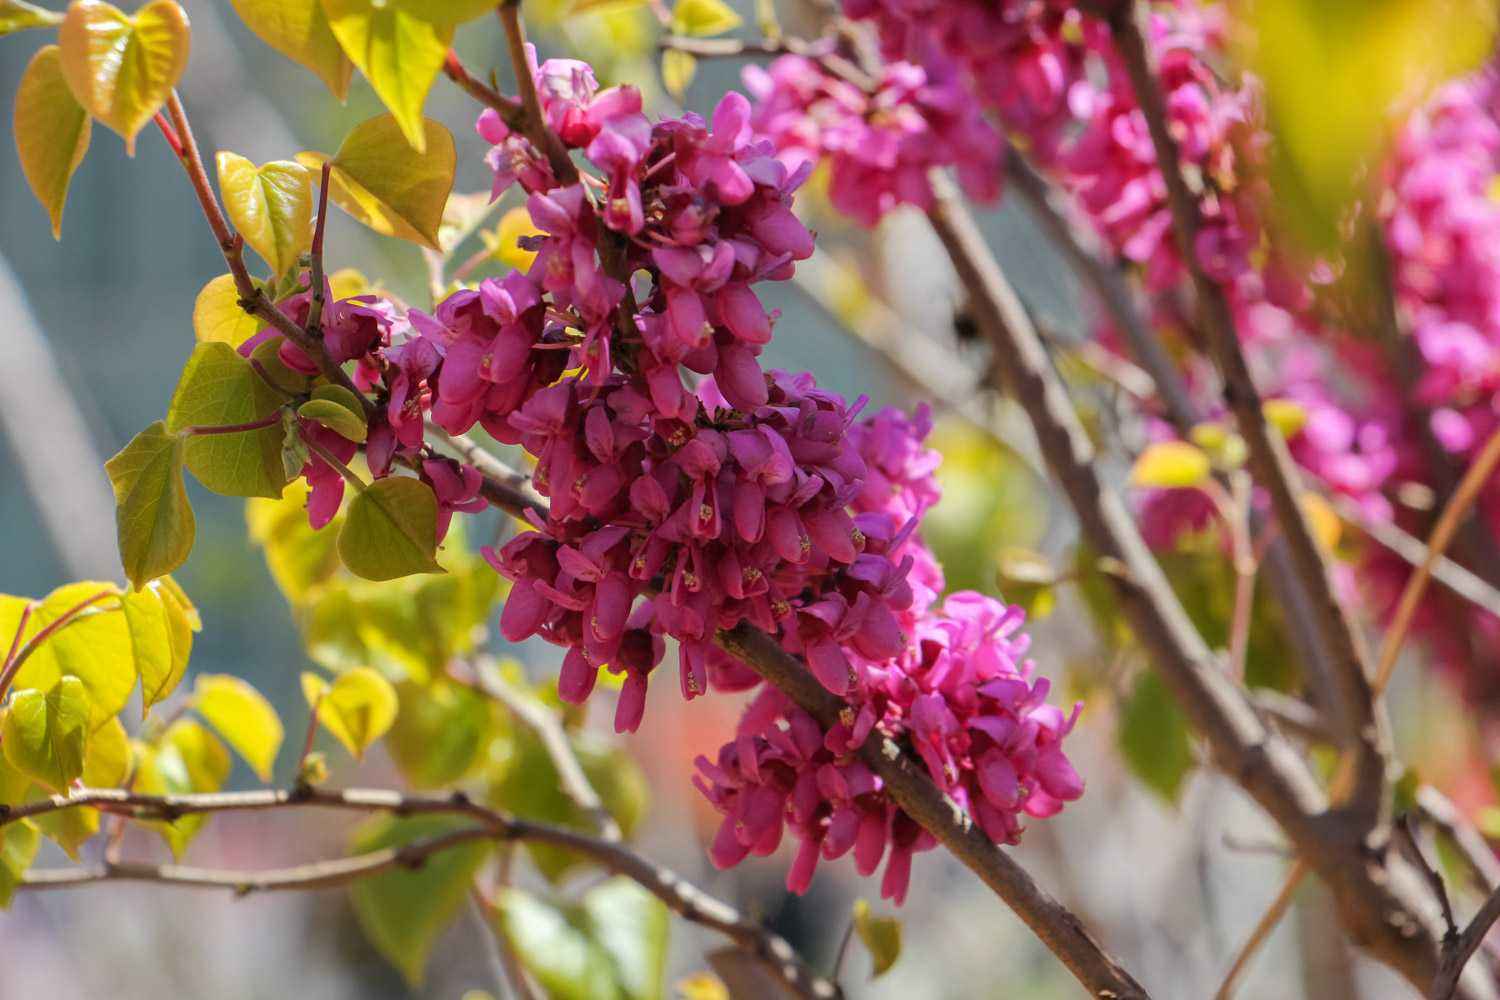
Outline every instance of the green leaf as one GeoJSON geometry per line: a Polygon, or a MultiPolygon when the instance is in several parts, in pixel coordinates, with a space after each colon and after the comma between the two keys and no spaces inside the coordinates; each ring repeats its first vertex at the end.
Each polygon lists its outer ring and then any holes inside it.
{"type": "Polygon", "coordinates": [[[31,189],[50,217],[54,239],[60,239],[61,222],[68,189],[72,177],[88,150],[91,134],[91,118],[74,97],[63,76],[58,45],[48,45],[38,51],[28,65],[18,85],[13,120],[13,129],[22,170],[31,189]]]}
{"type": "MultiPolygon", "coordinates": [[[[214,792],[221,789],[231,770],[231,761],[228,751],[219,740],[202,725],[191,719],[180,719],[169,727],[154,746],[136,745],[137,762],[134,786],[137,791],[154,795],[176,795],[214,792]]],[[[182,817],[172,822],[152,821],[146,824],[161,834],[176,857],[180,858],[208,820],[207,814],[196,814],[182,817]]]]}
{"type": "Polygon", "coordinates": [[[123,784],[128,776],[130,764],[130,752],[128,735],[118,717],[114,717],[90,735],[86,746],[83,773],[83,785],[92,788],[112,788],[123,784]]]}
{"type": "MultiPolygon", "coordinates": [[[[176,434],[193,427],[217,427],[238,425],[266,419],[283,403],[281,397],[258,376],[248,361],[225,342],[198,343],[180,377],[169,408],[166,427],[176,434]]],[[[278,497],[287,481],[281,463],[281,431],[278,424],[256,430],[190,435],[184,445],[185,465],[207,489],[224,495],[278,497]]]]}
{"type": "MultiPolygon", "coordinates": [[[[167,576],[156,583],[157,591],[165,611],[172,652],[172,666],[170,672],[159,680],[150,690],[152,704],[174,691],[184,675],[191,656],[194,633],[201,631],[202,623],[195,606],[172,577],[167,576]]],[[[143,682],[143,697],[148,692],[143,682]]]]}
{"type": "Polygon", "coordinates": [[[338,553],[350,571],[363,578],[378,581],[389,580],[415,573],[443,572],[435,558],[437,503],[433,490],[416,478],[392,476],[370,484],[352,500],[338,538],[338,553]]]}
{"type": "Polygon", "coordinates": [[[28,28],[55,27],[62,23],[64,17],[61,13],[43,8],[21,0],[0,0],[0,37],[28,28]]]}
{"type": "MultiPolygon", "coordinates": [[[[466,901],[474,877],[493,847],[487,842],[478,841],[434,853],[418,869],[397,869],[357,881],[350,890],[355,913],[367,937],[380,953],[400,970],[410,985],[420,985],[432,946],[466,901]]],[[[355,838],[354,851],[361,854],[401,846],[451,833],[463,826],[463,821],[450,817],[416,816],[407,818],[379,817],[363,824],[355,838]]]]}
{"type": "Polygon", "coordinates": [[[615,978],[608,953],[579,928],[571,923],[564,913],[531,895],[515,888],[504,888],[496,899],[497,931],[506,935],[525,965],[553,1000],[621,1000],[625,996],[615,978]]]}
{"type": "Polygon", "coordinates": [[[259,318],[245,311],[239,304],[239,293],[233,275],[225,274],[213,279],[202,288],[196,297],[193,312],[193,325],[196,339],[201,342],[222,342],[236,348],[258,332],[262,325],[259,318]]]}
{"type": "Polygon", "coordinates": [[[187,16],[176,0],[153,0],[130,17],[103,0],[73,0],[59,30],[63,74],[78,102],[96,118],[124,137],[128,154],[133,156],[136,135],[163,105],[187,65],[190,33],[187,16]]]}
{"type": "Polygon", "coordinates": [[[740,16],[722,0],[678,0],[669,25],[674,33],[691,36],[707,36],[720,34],[734,29],[742,24],[740,16]]]}
{"type": "Polygon", "coordinates": [[[195,520],[183,483],[184,443],[180,436],[169,433],[164,422],[158,420],[139,434],[105,465],[115,494],[118,545],[125,574],[137,590],[151,580],[171,572],[186,562],[195,538],[195,520]]]}
{"type": "Polygon", "coordinates": [[[367,439],[368,429],[363,410],[351,392],[338,386],[325,386],[316,391],[313,398],[302,404],[297,411],[299,417],[319,423],[348,440],[362,443],[367,439]]]}
{"type": "Polygon", "coordinates": [[[697,59],[693,54],[676,49],[668,49],[662,52],[661,63],[661,72],[664,88],[678,101],[684,100],[687,89],[696,75],[697,59]]]}
{"type": "MultiPolygon", "coordinates": [[[[155,588],[149,586],[139,591],[132,591],[121,596],[121,604],[128,629],[132,655],[140,679],[143,697],[143,714],[175,688],[182,675],[177,669],[171,626],[163,599],[155,588]]],[[[185,669],[185,661],[180,665],[185,669]]]]}
{"type": "Polygon", "coordinates": [[[6,758],[17,770],[54,791],[65,794],[69,785],[82,774],[91,708],[86,687],[77,677],[64,676],[48,691],[31,688],[15,691],[5,720],[3,734],[3,748],[6,758]]]}
{"type": "Polygon", "coordinates": [[[397,687],[400,707],[386,743],[388,750],[409,784],[418,789],[440,788],[457,782],[474,768],[491,734],[491,709],[488,700],[468,687],[443,681],[436,681],[427,687],[408,682],[397,687]]]}
{"type": "Polygon", "coordinates": [[[427,19],[438,23],[457,24],[493,14],[497,5],[491,0],[425,0],[418,6],[412,6],[411,9],[427,19]]]}
{"type": "Polygon", "coordinates": [[[287,367],[280,357],[279,351],[284,338],[278,335],[266,338],[255,347],[250,356],[252,372],[258,368],[257,374],[273,388],[286,395],[300,395],[306,392],[312,381],[311,377],[287,367]]]}
{"type": "Polygon", "coordinates": [[[310,707],[315,707],[319,722],[357,758],[361,757],[366,749],[390,730],[397,716],[399,702],[395,689],[380,673],[368,667],[358,667],[339,675],[331,685],[314,674],[304,672],[301,679],[304,695],[310,707]]]}
{"type": "Polygon", "coordinates": [[[354,66],[342,50],[331,29],[320,0],[231,0],[236,11],[249,28],[265,43],[288,58],[314,72],[340,101],[346,100],[354,66]]]}
{"type": "Polygon", "coordinates": [[[1177,801],[1183,781],[1194,762],[1189,730],[1183,714],[1156,674],[1148,671],[1141,674],[1133,690],[1120,709],[1118,736],[1120,747],[1132,771],[1148,786],[1172,803],[1177,801]]]}
{"type": "Polygon", "coordinates": [[[379,97],[394,116],[410,147],[420,154],[426,151],[431,131],[424,127],[422,108],[425,98],[444,62],[454,34],[453,23],[437,23],[425,16],[427,0],[322,0],[333,32],[347,55],[366,76],[379,97]]]}
{"type": "Polygon", "coordinates": [[[82,603],[102,593],[112,595],[96,603],[56,631],[33,651],[16,676],[15,686],[50,691],[64,677],[75,677],[84,684],[91,707],[91,727],[100,727],[124,707],[136,682],[136,671],[126,617],[118,609],[116,585],[107,582],[85,581],[59,587],[40,602],[27,622],[26,641],[82,603]]]}
{"type": "Polygon", "coordinates": [[[251,766],[263,781],[270,781],[275,760],[284,736],[283,726],[274,708],[266,698],[246,681],[232,675],[210,675],[198,676],[194,689],[193,707],[251,766]]]}
{"type": "Polygon", "coordinates": [[[902,945],[902,926],[898,919],[891,917],[877,917],[872,915],[868,902],[858,898],[853,905],[853,920],[856,933],[871,955],[872,961],[871,979],[880,977],[892,967],[900,957],[902,945]]]}
{"type": "Polygon", "coordinates": [[[21,884],[24,875],[34,859],[40,845],[40,836],[36,828],[27,820],[0,827],[0,910],[8,907],[16,889],[21,884]]]}
{"type": "Polygon", "coordinates": [[[265,259],[275,276],[284,275],[297,264],[299,256],[310,247],[313,233],[314,200],[312,179],[307,168],[293,161],[271,161],[258,167],[249,160],[232,152],[220,151],[216,158],[218,181],[226,212],[235,228],[250,246],[265,259]]]}
{"type": "Polygon", "coordinates": [[[1131,472],[1131,484],[1140,487],[1171,488],[1186,488],[1198,486],[1205,482],[1211,474],[1211,464],[1206,452],[1186,441],[1166,441],[1149,445],[1138,457],[1131,472]]]}
{"type": "Polygon", "coordinates": [[[665,903],[630,879],[621,876],[609,880],[588,892],[581,901],[583,923],[592,937],[612,960],[618,984],[624,996],[632,1000],[658,1000],[663,997],[670,918],[665,903]]]}
{"type": "MultiPolygon", "coordinates": [[[[418,119],[424,136],[422,151],[414,153],[404,136],[403,128],[392,115],[381,115],[359,124],[348,134],[333,160],[329,196],[340,208],[374,231],[439,250],[438,235],[454,176],[457,159],[452,135],[444,126],[427,118],[418,119]]],[[[325,154],[304,151],[296,160],[320,176],[325,154]]]]}

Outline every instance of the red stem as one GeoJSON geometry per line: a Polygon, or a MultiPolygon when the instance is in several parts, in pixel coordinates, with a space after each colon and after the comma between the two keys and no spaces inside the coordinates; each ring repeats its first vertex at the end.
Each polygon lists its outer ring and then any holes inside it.
{"type": "Polygon", "coordinates": [[[267,417],[239,424],[191,426],[184,429],[183,433],[190,435],[212,435],[247,432],[271,427],[281,423],[280,409],[267,417]]]}

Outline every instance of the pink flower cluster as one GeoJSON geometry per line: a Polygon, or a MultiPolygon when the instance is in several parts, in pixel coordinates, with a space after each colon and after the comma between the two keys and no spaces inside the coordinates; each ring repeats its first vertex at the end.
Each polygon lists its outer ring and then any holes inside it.
{"type": "MultiPolygon", "coordinates": [[[[989,837],[1004,844],[1020,840],[1020,816],[1047,817],[1081,795],[1084,785],[1062,750],[1061,741],[1076,720],[1045,702],[1049,684],[1032,678],[1021,609],[972,592],[955,593],[936,605],[943,583],[940,567],[915,535],[906,536],[895,551],[911,567],[912,600],[898,616],[906,641],[895,658],[874,658],[856,646],[850,653],[858,683],[849,696],[853,711],[827,732],[774,688],[759,693],[714,762],[700,756],[698,786],[723,816],[710,856],[721,867],[776,850],[788,828],[801,843],[786,882],[790,891],[805,892],[820,857],[832,860],[853,850],[858,871],[869,876],[887,859],[881,894],[899,903],[906,896],[912,854],[936,846],[930,835],[884,797],[881,781],[853,752],[874,734],[907,744],[922,758],[933,781],[970,812],[989,837]]],[[[913,419],[886,409],[851,429],[850,444],[861,453],[869,471],[852,505],[864,523],[908,524],[939,498],[933,477],[938,455],[920,444],[929,426],[925,409],[913,419]]]]}
{"type": "Polygon", "coordinates": [[[812,59],[786,54],[767,67],[749,66],[744,73],[747,89],[758,102],[751,125],[775,144],[778,158],[793,171],[826,158],[830,168],[829,197],[836,209],[868,227],[901,203],[927,210],[934,199],[929,176],[935,167],[953,167],[970,197],[990,201],[999,196],[1002,146],[998,135],[957,79],[939,80],[921,66],[903,62],[888,66],[872,94],[826,72],[812,59]]]}

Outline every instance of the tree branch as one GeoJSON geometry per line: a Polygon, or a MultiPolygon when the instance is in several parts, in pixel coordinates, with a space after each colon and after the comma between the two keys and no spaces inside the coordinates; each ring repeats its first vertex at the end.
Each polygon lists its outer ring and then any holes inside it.
{"type": "Polygon", "coordinates": [[[1443,960],[1430,992],[1431,1000],[1450,1000],[1454,995],[1465,966],[1477,950],[1500,915],[1500,889],[1491,894],[1461,934],[1443,941],[1443,960]]]}
{"type": "Polygon", "coordinates": [[[1345,728],[1345,746],[1355,754],[1355,778],[1351,801],[1359,808],[1380,818],[1385,805],[1384,791],[1389,754],[1388,727],[1373,695],[1366,666],[1368,657],[1348,615],[1335,596],[1329,565],[1317,542],[1301,501],[1300,476],[1281,437],[1270,425],[1236,333],[1230,307],[1223,290],[1203,269],[1195,251],[1200,209],[1183,176],[1177,150],[1135,2],[1119,2],[1109,20],[1116,44],[1149,130],[1165,185],[1179,252],[1193,282],[1198,308],[1222,377],[1226,400],[1249,450],[1250,466],[1258,482],[1267,489],[1294,567],[1307,588],[1319,629],[1332,658],[1345,728]]]}
{"type": "Polygon", "coordinates": [[[813,1000],[836,1000],[843,995],[837,986],[805,965],[783,938],[685,880],[682,876],[634,853],[630,848],[570,829],[508,816],[485,807],[459,793],[446,797],[407,795],[394,791],[367,789],[329,790],[299,786],[295,788],[176,796],[145,795],[121,790],[83,789],[68,797],[54,796],[18,807],[0,808],[0,826],[63,810],[87,806],[144,818],[171,821],[186,815],[307,808],[386,812],[396,815],[449,814],[474,818],[476,826],[415,845],[413,854],[402,856],[402,849],[265,873],[243,872],[217,873],[171,866],[121,864],[30,873],[21,888],[59,888],[126,879],[243,891],[328,887],[404,864],[414,864],[439,850],[482,839],[550,844],[587,856],[611,872],[631,878],[683,918],[719,932],[761,960],[798,995],[813,1000]]]}

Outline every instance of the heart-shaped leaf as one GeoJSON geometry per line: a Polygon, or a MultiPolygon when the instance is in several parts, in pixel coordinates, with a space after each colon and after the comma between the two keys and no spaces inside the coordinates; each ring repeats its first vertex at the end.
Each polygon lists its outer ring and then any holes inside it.
{"type": "Polygon", "coordinates": [[[126,447],[105,464],[116,499],[117,538],[125,575],[137,589],[183,565],[192,548],[195,535],[195,520],[183,483],[184,441],[180,436],[167,431],[165,423],[158,420],[135,437],[126,447]]]}
{"type": "Polygon", "coordinates": [[[63,76],[59,46],[49,45],[39,50],[29,63],[18,86],[13,123],[18,154],[28,184],[50,216],[54,238],[59,238],[64,205],[71,178],[87,152],[91,134],[91,119],[73,95],[63,76]]]}
{"type": "Polygon", "coordinates": [[[245,241],[265,259],[276,276],[286,274],[297,262],[299,256],[310,247],[313,233],[312,217],[314,208],[311,177],[306,167],[292,161],[272,161],[258,167],[247,159],[234,153],[221,151],[216,158],[219,185],[228,217],[245,241]]]}
{"type": "Polygon", "coordinates": [[[251,766],[263,781],[270,781],[273,766],[284,736],[283,726],[274,708],[264,696],[243,679],[229,675],[200,675],[194,687],[193,707],[251,766]]]}
{"type": "MultiPolygon", "coordinates": [[[[422,119],[426,152],[415,154],[408,145],[401,127],[391,115],[382,115],[359,124],[348,134],[333,160],[329,196],[340,208],[374,231],[439,250],[438,234],[444,209],[453,184],[456,158],[453,136],[445,127],[429,119],[422,119]]],[[[327,157],[321,153],[305,152],[297,155],[297,161],[318,175],[327,157]]]]}
{"type": "Polygon", "coordinates": [[[367,439],[368,429],[363,407],[356,396],[341,386],[329,385],[320,387],[313,393],[313,398],[298,408],[298,416],[322,424],[348,440],[362,443],[367,439]]]}
{"type": "Polygon", "coordinates": [[[136,135],[164,104],[186,67],[189,50],[189,27],[186,14],[176,0],[154,0],[130,16],[102,0],[73,0],[59,31],[63,73],[77,100],[85,109],[124,138],[128,154],[133,155],[136,135]]]}
{"type": "Polygon", "coordinates": [[[422,114],[424,100],[444,62],[454,34],[453,23],[430,18],[427,0],[322,0],[333,32],[347,55],[366,76],[378,96],[395,117],[411,148],[420,153],[426,150],[427,135],[422,114]]]}
{"type": "Polygon", "coordinates": [[[340,674],[331,685],[313,673],[303,673],[301,680],[304,696],[316,712],[319,722],[357,758],[361,757],[366,749],[389,731],[397,716],[398,698],[394,687],[379,672],[367,667],[358,667],[340,674]]]}
{"type": "Polygon", "coordinates": [[[240,17],[261,40],[282,54],[317,74],[340,101],[346,100],[354,65],[345,55],[332,31],[320,0],[230,0],[240,17]]]}
{"type": "MultiPolygon", "coordinates": [[[[190,429],[235,426],[257,422],[274,414],[283,400],[256,372],[249,362],[225,342],[198,343],[183,371],[169,407],[166,427],[176,434],[190,429]]],[[[204,486],[223,495],[278,497],[287,480],[281,461],[282,434],[278,423],[267,427],[235,432],[190,434],[183,449],[185,465],[204,486]]]]}
{"type": "Polygon", "coordinates": [[[238,289],[232,274],[224,274],[213,279],[200,290],[194,304],[193,325],[196,339],[201,342],[218,341],[236,348],[258,332],[262,325],[261,320],[240,306],[238,289]]]}
{"type": "Polygon", "coordinates": [[[84,757],[89,729],[90,704],[86,687],[78,677],[62,676],[48,692],[30,688],[14,692],[3,728],[3,748],[6,759],[19,771],[58,793],[65,793],[69,785],[83,773],[84,757]]]}
{"type": "Polygon", "coordinates": [[[338,551],[346,567],[357,576],[377,581],[394,579],[416,573],[443,572],[435,558],[437,502],[432,489],[416,478],[392,476],[375,482],[359,492],[350,504],[338,541],[338,551]]]}

